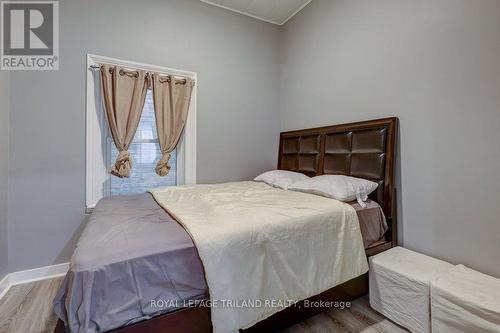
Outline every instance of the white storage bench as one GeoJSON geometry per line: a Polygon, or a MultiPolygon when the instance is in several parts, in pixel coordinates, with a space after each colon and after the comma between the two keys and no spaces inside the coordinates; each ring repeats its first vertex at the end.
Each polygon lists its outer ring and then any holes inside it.
{"type": "Polygon", "coordinates": [[[444,274],[455,266],[443,261],[399,247],[395,247],[370,258],[369,284],[370,302],[371,307],[393,321],[415,333],[426,333],[431,331],[430,298],[430,281],[444,274]]]}
{"type": "Polygon", "coordinates": [[[495,278],[470,269],[462,265],[458,265],[442,276],[436,279],[431,282],[431,299],[432,329],[433,333],[447,332],[496,333],[500,333],[500,279],[495,278]]]}

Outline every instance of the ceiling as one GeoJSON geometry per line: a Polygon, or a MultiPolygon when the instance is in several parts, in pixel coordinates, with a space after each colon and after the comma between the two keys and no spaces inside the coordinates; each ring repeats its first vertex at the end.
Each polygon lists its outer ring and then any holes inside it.
{"type": "Polygon", "coordinates": [[[290,19],[313,0],[200,0],[200,1],[229,10],[277,25],[282,25],[290,19]]]}

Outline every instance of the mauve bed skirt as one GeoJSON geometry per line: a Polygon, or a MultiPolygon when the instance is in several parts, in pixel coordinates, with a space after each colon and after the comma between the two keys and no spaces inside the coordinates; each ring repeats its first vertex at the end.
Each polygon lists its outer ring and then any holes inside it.
{"type": "MultiPolygon", "coordinates": [[[[81,237],[71,261],[71,266],[54,300],[54,311],[63,321],[70,332],[103,332],[127,325],[188,306],[193,302],[209,298],[202,264],[195,247],[187,232],[157,204],[150,194],[112,197],[101,200],[94,210],[81,237]]],[[[356,203],[352,203],[358,214],[359,221],[365,247],[382,238],[387,228],[383,213],[379,205],[369,200],[365,209],[356,203]]]]}
{"type": "Polygon", "coordinates": [[[154,200],[150,194],[106,198],[99,202],[89,220],[81,237],[71,261],[71,266],[54,300],[54,312],[63,320],[69,332],[103,332],[184,307],[184,302],[208,298],[208,294],[202,264],[193,243],[185,230],[164,211],[154,200]]]}

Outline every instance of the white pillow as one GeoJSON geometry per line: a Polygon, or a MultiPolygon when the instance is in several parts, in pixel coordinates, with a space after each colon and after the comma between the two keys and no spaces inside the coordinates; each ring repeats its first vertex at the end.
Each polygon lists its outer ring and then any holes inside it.
{"type": "Polygon", "coordinates": [[[357,200],[362,207],[367,206],[363,202],[367,200],[368,195],[374,191],[378,187],[377,183],[368,180],[342,175],[321,175],[323,176],[318,176],[294,183],[294,184],[287,189],[291,190],[315,194],[345,202],[357,200]]]}
{"type": "Polygon", "coordinates": [[[294,183],[304,180],[309,179],[309,177],[301,173],[283,170],[272,170],[274,171],[269,171],[262,174],[256,177],[254,181],[264,182],[269,185],[275,187],[283,189],[288,189],[288,187],[294,183]]]}

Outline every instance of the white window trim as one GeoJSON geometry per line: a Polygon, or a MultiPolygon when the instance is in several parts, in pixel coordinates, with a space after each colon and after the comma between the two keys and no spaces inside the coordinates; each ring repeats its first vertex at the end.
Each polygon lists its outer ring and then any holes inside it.
{"type": "Polygon", "coordinates": [[[90,66],[105,64],[115,65],[162,73],[166,75],[183,76],[191,78],[195,81],[188,117],[182,140],[177,148],[177,181],[178,185],[189,184],[196,184],[196,133],[197,89],[197,73],[118,59],[95,55],[87,54],[86,81],[86,212],[91,211],[100,199],[109,195],[109,186],[103,186],[110,178],[108,167],[110,165],[109,154],[102,154],[103,150],[108,151],[107,137],[101,129],[103,125],[107,126],[104,112],[103,112],[99,81],[94,79],[99,77],[97,72],[90,70],[90,66]]]}

